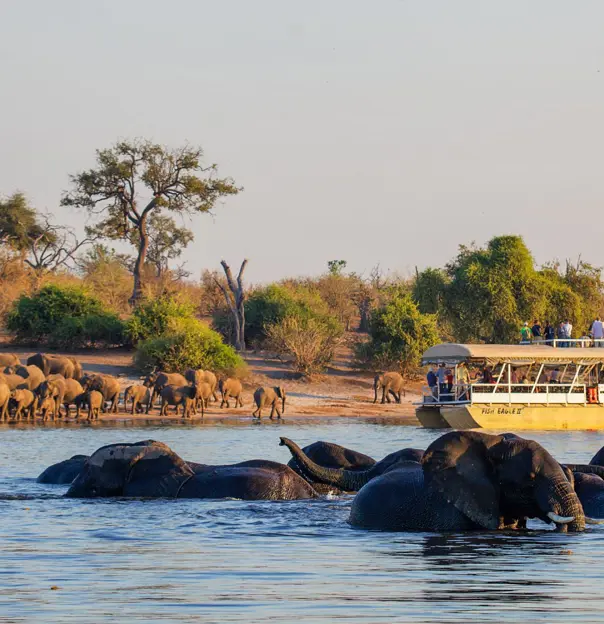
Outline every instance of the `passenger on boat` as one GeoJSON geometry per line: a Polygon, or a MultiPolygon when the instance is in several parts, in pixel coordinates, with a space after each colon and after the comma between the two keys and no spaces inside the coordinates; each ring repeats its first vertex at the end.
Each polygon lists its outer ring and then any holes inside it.
{"type": "Polygon", "coordinates": [[[594,347],[602,347],[604,344],[604,325],[599,316],[593,321],[590,331],[590,335],[594,340],[594,347]]]}
{"type": "Polygon", "coordinates": [[[560,368],[555,368],[552,372],[549,379],[549,383],[552,384],[559,383],[560,372],[560,368]]]}
{"type": "Polygon", "coordinates": [[[481,383],[485,384],[490,383],[494,383],[494,379],[492,373],[492,372],[489,366],[486,366],[483,371],[481,383]]]}
{"type": "Polygon", "coordinates": [[[531,343],[532,333],[530,328],[529,327],[528,322],[525,322],[523,326],[520,331],[521,337],[521,344],[529,344],[531,343]]]}
{"type": "Polygon", "coordinates": [[[431,366],[427,374],[427,382],[431,392],[435,398],[437,394],[437,388],[438,380],[436,374],[431,366]]]}
{"type": "Polygon", "coordinates": [[[518,373],[516,367],[512,367],[511,372],[511,376],[510,383],[513,384],[517,384],[518,382],[518,373]]]}
{"type": "Polygon", "coordinates": [[[444,363],[441,363],[437,371],[437,375],[439,388],[439,394],[442,395],[446,393],[447,391],[446,368],[444,363]]]}
{"type": "Polygon", "coordinates": [[[555,338],[555,330],[553,326],[548,322],[550,321],[546,321],[546,324],[544,329],[544,333],[545,341],[546,345],[552,346],[553,345],[553,341],[555,338]]]}
{"type": "Polygon", "coordinates": [[[451,401],[455,399],[452,393],[453,390],[454,380],[453,372],[451,368],[447,368],[446,371],[447,395],[447,400],[451,401]]]}
{"type": "MultiPolygon", "coordinates": [[[[563,327],[564,335],[563,337],[570,340],[572,337],[572,332],[573,326],[569,320],[568,319],[563,323],[563,327]]],[[[566,347],[570,347],[572,343],[568,342],[564,342],[566,347]]]]}
{"type": "Polygon", "coordinates": [[[459,390],[459,400],[464,401],[469,399],[468,390],[470,378],[469,372],[465,362],[461,362],[457,369],[457,382],[459,390]]]}
{"type": "Polygon", "coordinates": [[[556,335],[557,333],[558,345],[560,347],[565,347],[566,345],[564,341],[565,336],[566,337],[565,333],[564,322],[560,322],[557,328],[556,335]]]}
{"type": "Polygon", "coordinates": [[[537,319],[535,319],[533,325],[531,329],[533,340],[538,340],[541,338],[542,334],[542,328],[537,319]]]}

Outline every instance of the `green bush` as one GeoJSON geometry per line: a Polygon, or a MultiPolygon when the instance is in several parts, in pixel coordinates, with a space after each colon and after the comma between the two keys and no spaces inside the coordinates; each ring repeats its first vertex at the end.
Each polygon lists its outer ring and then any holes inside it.
{"type": "Polygon", "coordinates": [[[417,305],[408,293],[395,293],[389,302],[379,308],[372,314],[369,330],[369,340],[358,344],[355,348],[357,361],[365,366],[369,366],[375,370],[395,370],[407,375],[419,366],[422,353],[439,341],[435,315],[420,313],[417,305]]]}
{"type": "Polygon", "coordinates": [[[331,314],[327,305],[316,292],[300,286],[293,288],[276,284],[272,284],[264,288],[258,289],[251,293],[245,304],[246,324],[246,338],[249,343],[261,343],[267,338],[267,329],[271,326],[280,322],[287,317],[294,317],[300,319],[320,319],[328,323],[339,324],[336,318],[331,314]]]}
{"type": "Polygon", "coordinates": [[[147,372],[157,366],[161,369],[171,371],[183,371],[188,368],[199,369],[206,369],[231,375],[242,375],[246,369],[246,365],[244,361],[231,346],[225,344],[219,334],[208,327],[205,323],[193,318],[182,318],[170,320],[167,330],[162,334],[158,336],[139,341],[134,358],[135,365],[143,372],[147,372]]]}
{"type": "Polygon", "coordinates": [[[130,344],[135,345],[140,341],[159,336],[166,332],[174,319],[188,319],[194,317],[194,309],[191,304],[181,302],[171,297],[162,297],[158,299],[143,301],[135,308],[132,315],[126,323],[125,334],[130,344]]]}
{"type": "Polygon", "coordinates": [[[124,324],[114,313],[103,312],[83,317],[75,317],[69,316],[64,318],[50,335],[48,341],[51,345],[59,348],[68,349],[80,348],[88,346],[102,346],[106,347],[120,345],[124,343],[124,324]]]}
{"type": "Polygon", "coordinates": [[[270,347],[278,353],[292,358],[295,370],[305,375],[310,376],[323,370],[333,359],[335,350],[340,342],[342,334],[342,326],[335,323],[313,318],[301,318],[294,316],[288,316],[282,320],[269,326],[267,330],[267,336],[270,347]]]}
{"type": "Polygon", "coordinates": [[[65,337],[70,329],[66,326],[70,323],[73,329],[77,323],[65,319],[84,319],[90,317],[104,316],[108,314],[99,300],[89,294],[84,288],[77,286],[67,286],[49,285],[42,288],[31,296],[23,295],[17,300],[7,319],[7,329],[15,333],[17,340],[29,342],[43,342],[48,340],[56,331],[65,337]],[[64,323],[63,329],[58,329],[64,323]]]}

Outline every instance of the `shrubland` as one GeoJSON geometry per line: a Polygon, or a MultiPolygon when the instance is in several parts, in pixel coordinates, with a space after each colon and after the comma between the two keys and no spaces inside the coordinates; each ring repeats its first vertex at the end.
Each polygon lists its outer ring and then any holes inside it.
{"type": "Polygon", "coordinates": [[[324,274],[242,287],[235,316],[235,294],[230,288],[226,262],[221,262],[225,271],[207,270],[196,280],[183,265],[175,265],[183,249],[193,240],[193,232],[175,222],[175,216],[208,213],[220,199],[241,191],[230,178],[216,178],[214,168],[200,169],[201,149],[172,150],[145,141],[123,142],[97,153],[96,168],[75,174],[61,203],[82,210],[96,219],[81,238],[51,215],[35,210],[21,192],[0,199],[0,323],[16,342],[64,349],[120,346],[134,349],[136,362],[144,370],[157,366],[178,368],[199,367],[229,372],[242,370],[243,360],[233,347],[267,351],[290,363],[293,369],[308,376],[323,371],[330,364],[347,331],[358,334],[353,352],[357,366],[375,370],[394,369],[410,375],[418,367],[421,351],[438,341],[479,342],[518,342],[521,324],[537,319],[555,324],[567,319],[574,325],[574,338],[587,333],[595,316],[603,314],[604,292],[601,269],[586,262],[552,261],[538,266],[521,236],[496,236],[482,246],[461,245],[457,254],[442,267],[428,267],[407,278],[381,272],[378,265],[366,275],[348,271],[346,260],[330,260],[324,274]],[[113,240],[133,249],[135,254],[118,252],[106,244],[113,240]],[[131,190],[139,187],[147,203],[138,204],[131,190]],[[245,334],[234,331],[245,316],[245,334]],[[169,177],[178,169],[187,181],[169,177]]]}

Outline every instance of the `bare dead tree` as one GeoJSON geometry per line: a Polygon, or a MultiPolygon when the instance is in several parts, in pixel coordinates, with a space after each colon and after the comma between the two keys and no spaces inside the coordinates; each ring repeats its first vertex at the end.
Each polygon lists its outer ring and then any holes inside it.
{"type": "Polygon", "coordinates": [[[231,270],[228,264],[223,259],[221,262],[226,278],[228,289],[217,279],[214,280],[223,293],[226,302],[232,314],[235,328],[235,348],[239,351],[245,350],[245,311],[244,307],[245,295],[243,284],[243,276],[248,260],[244,259],[239,270],[236,280],[234,280],[231,270]]]}
{"type": "Polygon", "coordinates": [[[69,267],[76,264],[76,254],[82,247],[95,241],[99,237],[89,234],[79,241],[72,229],[51,223],[49,216],[44,216],[40,225],[40,232],[28,240],[28,257],[24,260],[35,272],[40,273],[57,270],[63,267],[69,267]]]}

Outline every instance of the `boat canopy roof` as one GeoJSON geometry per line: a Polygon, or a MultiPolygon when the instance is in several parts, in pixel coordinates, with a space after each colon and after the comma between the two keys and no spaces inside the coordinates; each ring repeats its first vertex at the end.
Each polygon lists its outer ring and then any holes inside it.
{"type": "Polygon", "coordinates": [[[443,363],[451,365],[463,362],[473,362],[487,364],[492,366],[502,363],[509,363],[521,365],[537,362],[542,363],[565,363],[585,364],[604,363],[604,348],[565,348],[537,345],[462,344],[444,343],[432,347],[425,352],[422,357],[422,365],[443,363]]]}

